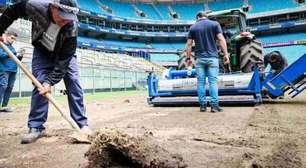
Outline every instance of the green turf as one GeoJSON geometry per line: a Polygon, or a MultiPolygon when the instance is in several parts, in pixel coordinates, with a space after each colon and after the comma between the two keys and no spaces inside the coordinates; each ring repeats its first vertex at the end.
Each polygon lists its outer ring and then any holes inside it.
{"type": "MultiPolygon", "coordinates": [[[[115,92],[103,92],[92,94],[91,93],[85,94],[85,98],[86,102],[98,100],[108,99],[112,99],[120,97],[125,97],[141,95],[144,95],[148,92],[144,91],[119,91],[115,92]]],[[[20,106],[30,105],[30,102],[31,98],[29,97],[25,97],[21,98],[14,98],[10,99],[9,106],[13,107],[20,106]]],[[[65,101],[67,101],[67,97],[65,96],[56,96],[55,99],[60,102],[65,101]]]]}

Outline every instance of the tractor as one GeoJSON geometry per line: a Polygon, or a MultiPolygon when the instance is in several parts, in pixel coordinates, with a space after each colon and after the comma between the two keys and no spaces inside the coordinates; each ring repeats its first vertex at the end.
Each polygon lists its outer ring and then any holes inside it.
{"type": "MultiPolygon", "coordinates": [[[[246,23],[246,14],[240,9],[232,9],[228,10],[214,12],[208,12],[207,15],[209,19],[219,22],[223,30],[223,33],[226,40],[227,41],[228,51],[230,55],[230,65],[226,67],[220,62],[220,72],[239,72],[246,73],[253,72],[255,66],[258,66],[263,71],[263,48],[261,43],[255,39],[255,35],[249,32],[246,23]]],[[[186,59],[186,52],[184,51],[181,55],[178,61],[178,70],[182,70],[187,68],[186,59]]],[[[221,60],[223,55],[220,49],[219,54],[221,60]]]]}

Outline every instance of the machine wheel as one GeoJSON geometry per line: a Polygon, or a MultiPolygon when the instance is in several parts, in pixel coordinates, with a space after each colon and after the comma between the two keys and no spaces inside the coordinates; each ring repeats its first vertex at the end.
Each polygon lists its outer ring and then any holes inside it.
{"type": "Polygon", "coordinates": [[[245,73],[251,72],[253,71],[256,64],[259,66],[260,70],[262,70],[264,61],[263,52],[263,48],[261,43],[257,41],[251,41],[250,43],[245,45],[240,48],[240,70],[245,73]]]}
{"type": "MultiPolygon", "coordinates": [[[[187,69],[187,65],[186,61],[187,55],[186,57],[186,52],[185,52],[183,53],[182,53],[178,61],[178,70],[182,70],[187,69]]],[[[193,56],[192,59],[192,66],[195,67],[195,60],[193,56]]]]}

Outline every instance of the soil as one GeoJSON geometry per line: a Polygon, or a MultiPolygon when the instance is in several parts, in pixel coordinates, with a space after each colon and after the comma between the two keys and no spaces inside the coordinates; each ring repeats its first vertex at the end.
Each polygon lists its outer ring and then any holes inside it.
{"type": "MultiPolygon", "coordinates": [[[[98,101],[86,102],[86,107],[90,125],[92,129],[105,137],[110,137],[106,132],[119,132],[117,137],[128,137],[129,142],[140,144],[152,144],[153,148],[149,147],[144,149],[156,149],[157,156],[175,158],[192,168],[213,167],[251,167],[255,168],[264,167],[301,168],[306,166],[306,94],[302,94],[294,99],[286,98],[282,100],[275,100],[265,101],[262,105],[254,107],[224,107],[224,113],[200,113],[198,107],[151,107],[146,103],[146,94],[142,93],[138,96],[118,98],[98,101]],[[150,133],[150,142],[143,137],[150,133]]],[[[90,166],[88,151],[96,144],[72,144],[68,136],[74,133],[54,108],[50,108],[48,121],[45,125],[47,129],[47,136],[40,139],[33,144],[21,145],[20,140],[27,131],[27,118],[30,106],[18,106],[13,113],[5,114],[0,112],[0,168],[7,168],[15,167],[22,168],[34,167],[38,168],[42,167],[67,168],[86,167],[90,166]]],[[[62,103],[63,110],[68,111],[66,103],[62,103]]],[[[134,148],[134,152],[141,154],[141,150],[134,148]]],[[[150,156],[150,150],[144,150],[143,152],[150,156]]]]}

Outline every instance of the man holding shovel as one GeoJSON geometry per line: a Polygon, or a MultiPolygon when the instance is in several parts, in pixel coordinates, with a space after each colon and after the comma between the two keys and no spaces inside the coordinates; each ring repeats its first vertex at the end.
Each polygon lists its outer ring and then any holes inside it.
{"type": "Polygon", "coordinates": [[[0,35],[17,19],[23,17],[29,18],[32,22],[32,43],[34,47],[32,62],[32,74],[42,83],[43,87],[39,90],[36,86],[32,92],[31,107],[28,122],[29,132],[22,139],[21,143],[26,144],[34,142],[44,134],[45,127],[42,125],[46,122],[48,114],[48,101],[44,95],[51,92],[51,87],[62,79],[63,79],[68,93],[68,99],[71,117],[77,124],[82,132],[89,134],[91,133],[87,123],[83,101],[83,92],[80,85],[77,62],[75,53],[77,45],[77,24],[78,20],[76,15],[78,11],[76,0],[25,0],[8,7],[0,17],[0,35]]]}

